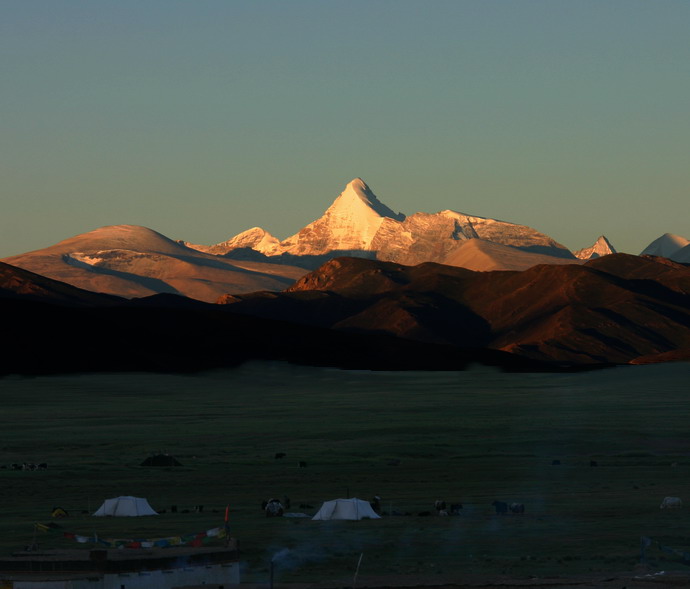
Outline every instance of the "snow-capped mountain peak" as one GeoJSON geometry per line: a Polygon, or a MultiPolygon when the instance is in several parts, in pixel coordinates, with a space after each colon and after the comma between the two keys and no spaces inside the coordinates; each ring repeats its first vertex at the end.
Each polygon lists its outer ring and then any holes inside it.
{"type": "Polygon", "coordinates": [[[355,178],[335,200],[322,217],[306,226],[296,234],[280,243],[282,251],[295,255],[321,255],[332,251],[351,252],[369,251],[373,240],[384,221],[401,222],[405,219],[405,215],[395,212],[380,201],[361,178],[355,178]]]}
{"type": "Polygon", "coordinates": [[[523,250],[530,253],[571,260],[575,259],[569,250],[548,236],[529,227],[485,217],[473,216],[450,210],[434,213],[418,212],[407,217],[401,213],[396,213],[379,199],[361,178],[354,178],[345,188],[320,218],[307,225],[294,235],[280,242],[259,228],[250,229],[223,243],[202,248],[207,252],[235,257],[249,255],[247,251],[231,254],[232,250],[252,249],[265,256],[292,260],[299,265],[323,261],[323,256],[332,257],[347,255],[366,257],[412,265],[428,261],[443,263],[457,257],[454,251],[462,242],[476,238],[523,250]]]}
{"type": "Polygon", "coordinates": [[[398,221],[402,221],[406,218],[404,214],[395,212],[379,200],[366,183],[360,178],[356,178],[347,184],[345,189],[327,210],[326,213],[332,216],[353,216],[362,221],[372,217],[388,217],[398,221]]]}
{"type": "Polygon", "coordinates": [[[675,234],[667,233],[652,242],[642,251],[640,255],[651,255],[671,258],[682,249],[690,244],[690,240],[675,234]]]}
{"type": "Polygon", "coordinates": [[[606,237],[602,235],[597,240],[592,246],[574,252],[574,254],[578,259],[589,260],[611,254],[617,253],[617,251],[606,237]]]}

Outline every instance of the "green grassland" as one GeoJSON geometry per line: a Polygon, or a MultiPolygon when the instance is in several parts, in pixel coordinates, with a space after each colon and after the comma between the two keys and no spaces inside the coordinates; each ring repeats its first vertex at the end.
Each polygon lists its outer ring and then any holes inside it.
{"type": "MultiPolygon", "coordinates": [[[[656,543],[690,551],[690,364],[619,368],[579,374],[505,374],[483,367],[460,373],[417,373],[352,372],[266,363],[192,376],[139,374],[7,378],[0,380],[2,427],[0,464],[48,462],[47,471],[0,470],[0,554],[8,554],[34,542],[33,522],[49,522],[53,506],[62,506],[71,516],[56,522],[66,531],[117,538],[153,538],[194,533],[223,524],[224,506],[229,505],[232,534],[240,541],[245,580],[265,581],[271,556],[285,548],[291,552],[277,564],[276,575],[283,581],[349,578],[363,552],[362,574],[446,575],[464,573],[493,573],[520,576],[632,570],[639,561],[641,535],[655,539],[648,553],[650,567],[686,570],[679,557],[659,551],[656,543]],[[266,518],[260,508],[262,498],[290,496],[293,510],[313,514],[323,501],[348,495],[368,499],[380,494],[384,510],[411,514],[357,522],[314,522],[309,519],[266,518]],[[143,518],[96,518],[89,516],[106,498],[121,495],[145,496],[163,515],[143,518]],[[420,516],[437,499],[464,504],[462,514],[454,517],[420,516]],[[184,466],[174,468],[145,468],[139,463],[157,451],[172,453],[184,466]],[[525,503],[525,515],[495,515],[491,506],[493,499],[525,503]],[[667,494],[688,500],[683,510],[659,510],[659,503],[667,494]]],[[[36,540],[42,548],[89,548],[55,534],[38,533],[36,540]]]]}

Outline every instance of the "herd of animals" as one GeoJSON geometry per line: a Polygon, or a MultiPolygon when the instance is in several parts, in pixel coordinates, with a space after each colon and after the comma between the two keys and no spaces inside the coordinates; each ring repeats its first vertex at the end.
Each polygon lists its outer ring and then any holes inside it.
{"type": "MultiPolygon", "coordinates": [[[[278,517],[283,516],[285,509],[289,509],[291,504],[289,497],[284,497],[282,501],[276,498],[262,501],[261,507],[267,517],[278,517]]],[[[496,500],[491,503],[497,515],[511,514],[525,514],[525,504],[515,502],[509,503],[496,500]]],[[[446,504],[444,500],[435,500],[433,510],[438,516],[447,516],[460,515],[463,506],[459,503],[446,504]]],[[[677,509],[682,507],[682,500],[678,497],[667,496],[661,502],[660,509],[677,509]]],[[[378,515],[411,515],[408,513],[393,512],[389,514],[382,511],[381,503],[382,499],[377,495],[369,502],[372,508],[378,515]]],[[[431,510],[419,512],[417,516],[429,516],[433,514],[431,510]]],[[[313,506],[301,504],[299,508],[310,508],[313,506]]]]}
{"type": "Polygon", "coordinates": [[[5,469],[14,470],[31,470],[29,471],[38,470],[44,470],[48,468],[47,463],[41,463],[37,464],[24,462],[20,464],[18,463],[13,463],[8,466],[4,465],[0,466],[0,469],[7,470],[5,469]]]}
{"type": "MultiPolygon", "coordinates": [[[[285,497],[281,500],[276,498],[272,498],[262,501],[261,508],[267,517],[279,517],[284,515],[286,509],[290,509],[291,503],[289,497],[285,497]]],[[[439,516],[449,516],[460,515],[463,505],[459,503],[446,504],[444,500],[436,500],[433,505],[433,512],[439,516]]],[[[515,502],[509,503],[495,500],[491,505],[495,508],[496,514],[505,514],[509,513],[518,514],[524,514],[525,510],[524,504],[515,502]]],[[[389,514],[382,511],[381,497],[377,495],[369,502],[374,512],[379,515],[411,515],[408,513],[404,513],[394,512],[389,514]]],[[[432,510],[419,512],[417,516],[428,516],[432,515],[432,510]]],[[[313,507],[310,505],[302,504],[298,507],[305,509],[313,507]]]]}

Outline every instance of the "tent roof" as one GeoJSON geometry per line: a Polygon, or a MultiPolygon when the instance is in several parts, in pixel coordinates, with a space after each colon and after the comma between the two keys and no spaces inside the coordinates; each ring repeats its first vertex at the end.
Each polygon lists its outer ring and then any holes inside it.
{"type": "Polygon", "coordinates": [[[346,499],[337,499],[324,502],[319,510],[311,520],[359,520],[367,518],[370,519],[378,519],[381,517],[374,512],[369,502],[356,498],[350,498],[346,499]]]}
{"type": "Polygon", "coordinates": [[[137,516],[158,515],[151,507],[145,498],[139,498],[131,496],[121,496],[121,497],[106,499],[99,509],[92,515],[97,516],[114,516],[118,517],[127,516],[137,516]]]}

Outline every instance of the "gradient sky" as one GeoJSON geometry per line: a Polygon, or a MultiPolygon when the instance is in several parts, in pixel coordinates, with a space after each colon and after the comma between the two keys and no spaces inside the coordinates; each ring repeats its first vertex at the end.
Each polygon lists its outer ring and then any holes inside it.
{"type": "Polygon", "coordinates": [[[604,233],[619,250],[636,253],[666,231],[690,238],[690,3],[686,0],[475,0],[275,0],[247,0],[0,0],[0,258],[37,249],[104,225],[137,223],[174,238],[211,245],[258,224],[282,239],[318,217],[353,177],[362,177],[385,204],[407,214],[448,209],[530,225],[574,250],[587,246],[604,233]]]}

